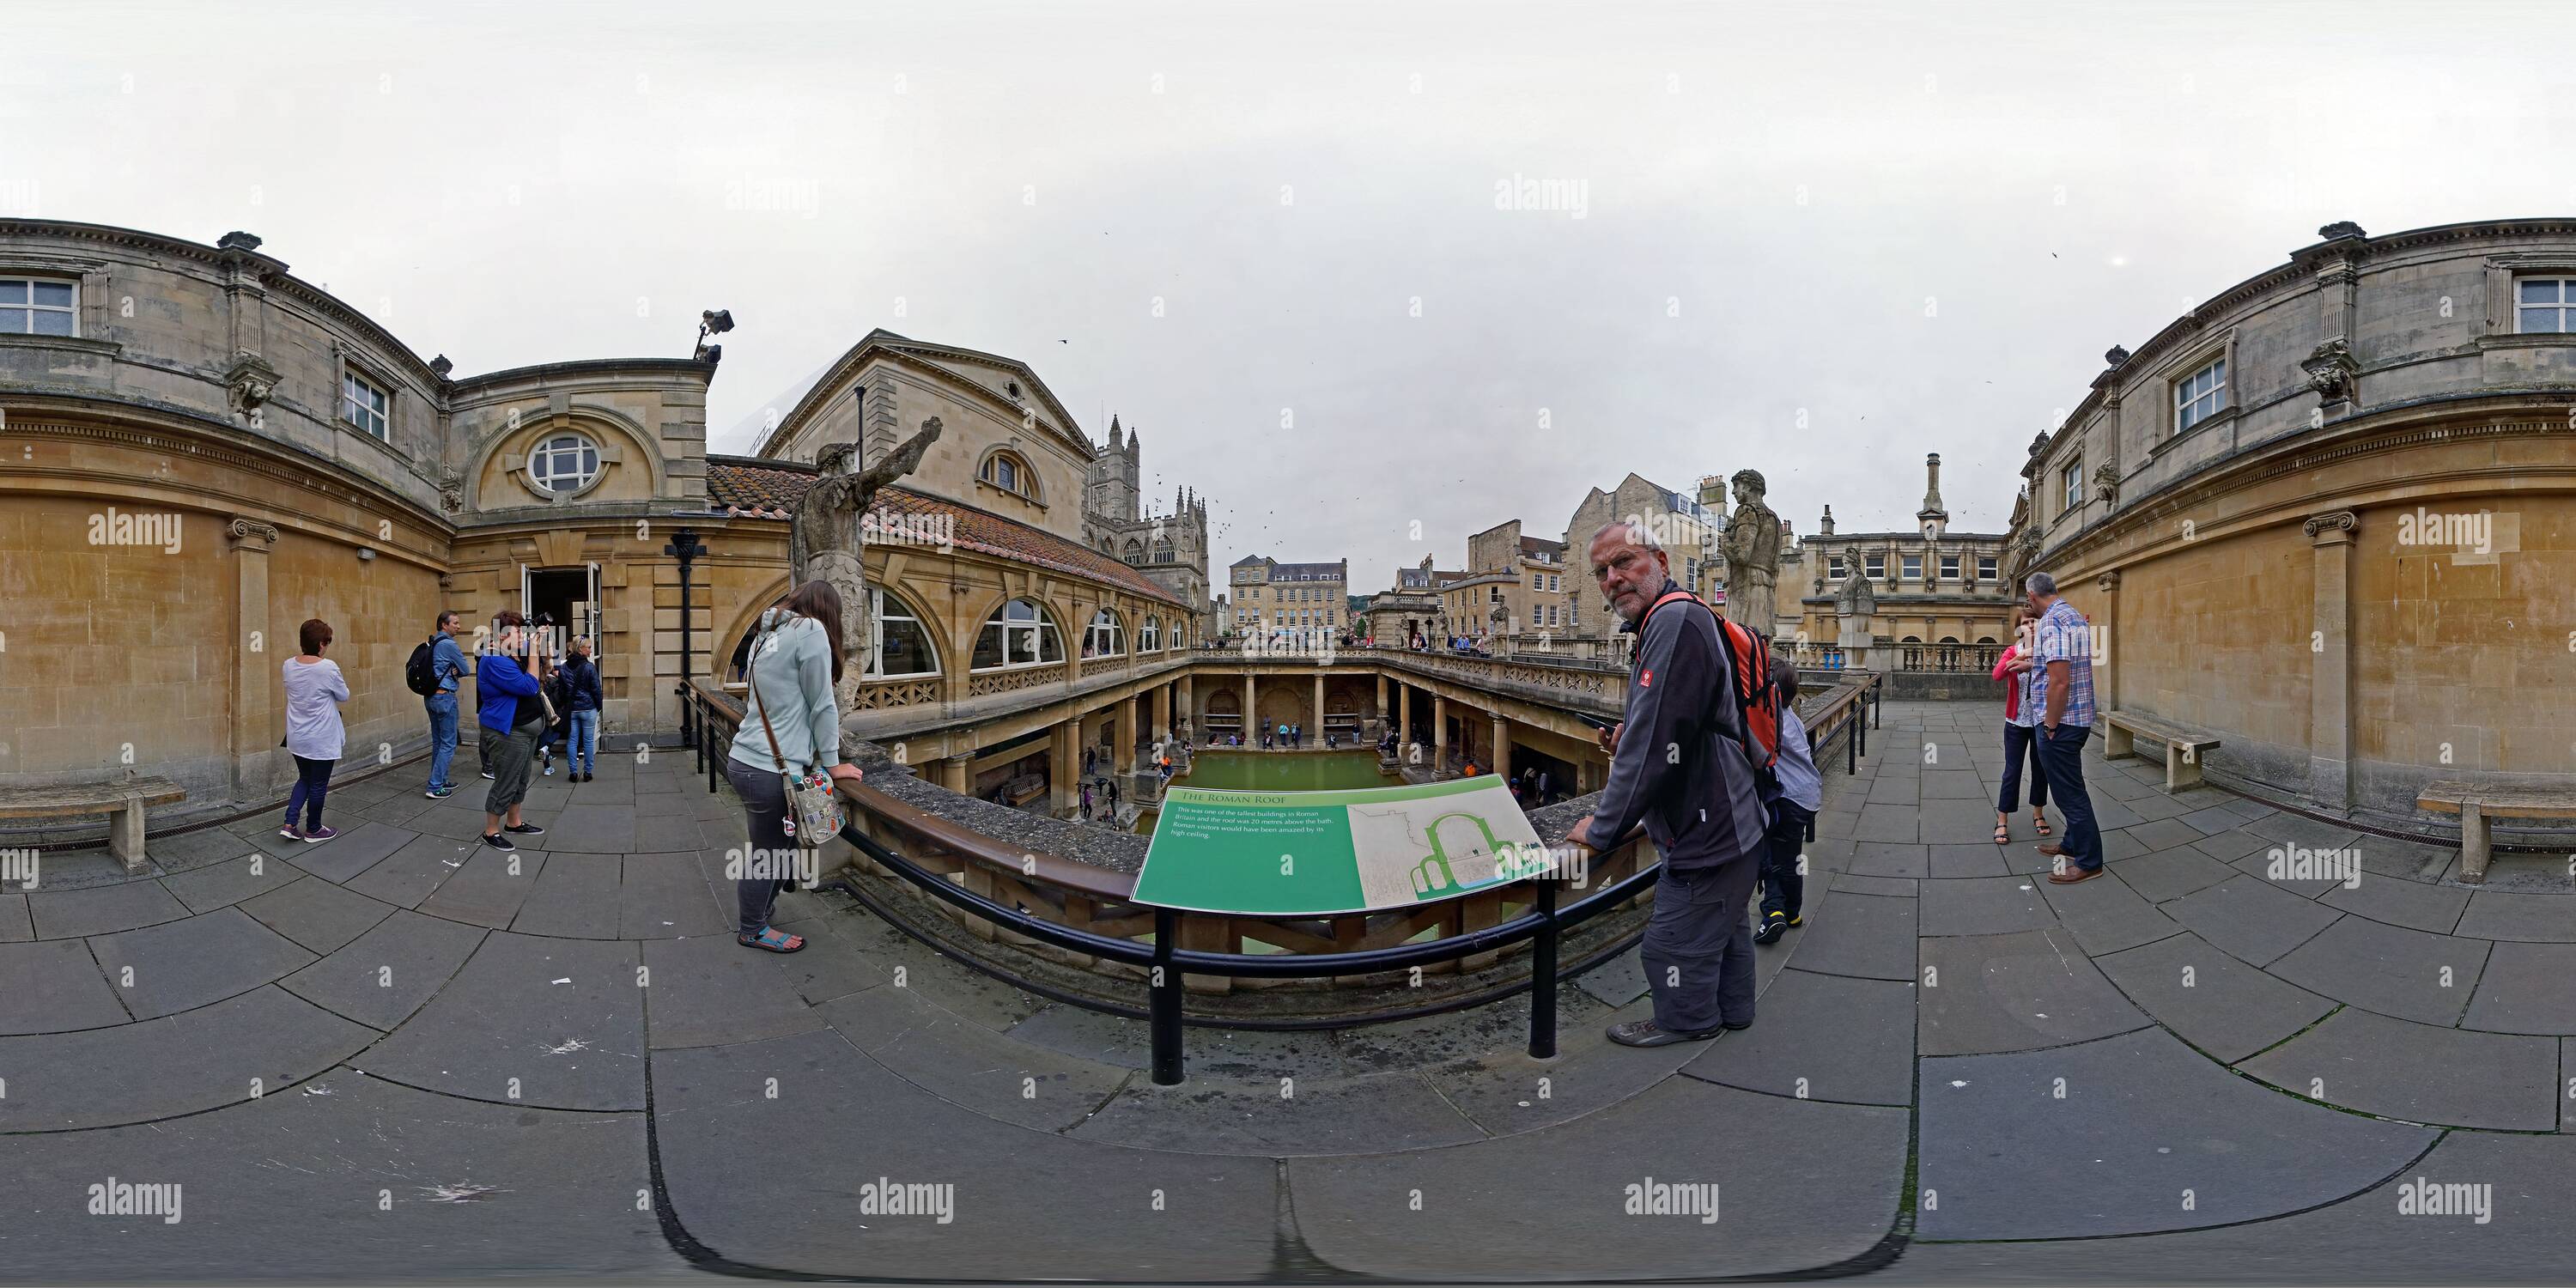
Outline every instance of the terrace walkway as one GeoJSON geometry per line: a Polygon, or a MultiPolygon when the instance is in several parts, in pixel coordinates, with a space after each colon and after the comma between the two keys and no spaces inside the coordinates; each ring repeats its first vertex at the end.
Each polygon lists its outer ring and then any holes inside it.
{"type": "Polygon", "coordinates": [[[780,915],[813,946],[778,958],[732,944],[721,867],[739,821],[674,755],[604,758],[596,783],[538,779],[529,812],[551,830],[519,863],[474,845],[479,778],[447,803],[421,800],[410,772],[333,791],[334,843],[281,842],[270,819],[155,841],[156,874],[127,881],[101,855],[49,854],[36,892],[0,895],[0,1119],[11,1167],[0,1201],[0,1279],[368,1278],[528,1273],[656,1278],[750,1269],[831,1276],[1209,1281],[1336,1277],[1615,1278],[1857,1274],[1908,1281],[2563,1279],[2566,1193],[2576,1192],[2576,902],[2562,858],[2502,858],[2483,889],[2448,883],[2456,852],[2360,836],[2206,789],[2168,798],[2146,766],[2092,764],[2113,878],[2052,888],[2018,818],[2013,846],[1988,842],[2001,750],[1988,706],[1890,703],[1858,779],[1830,772],[1805,928],[1763,950],[1760,1021],[1710,1044],[1644,1052],[1605,1045],[1601,1025],[1645,1012],[1633,956],[1562,990],[1564,1054],[1528,1060],[1519,1005],[1331,1035],[1190,1034],[1190,1082],[1158,1089],[1146,1078],[1143,1026],[1041,1002],[941,959],[833,895],[789,895],[780,915]],[[181,1220],[87,1214],[90,1185],[179,1183],[181,1220]],[[1626,1215],[1629,1186],[1719,1182],[1720,1218],[1626,1215]],[[2272,850],[2359,850],[2356,883],[2270,878],[2272,850]],[[862,1205],[883,1183],[948,1185],[949,1217],[871,1213],[862,1205]],[[2400,1215],[2417,1179],[2487,1198],[2486,1215],[2400,1215]]]}

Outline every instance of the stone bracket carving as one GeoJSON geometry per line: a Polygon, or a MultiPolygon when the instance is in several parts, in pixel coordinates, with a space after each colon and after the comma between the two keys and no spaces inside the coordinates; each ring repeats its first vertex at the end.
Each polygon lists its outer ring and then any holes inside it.
{"type": "Polygon", "coordinates": [[[2345,339],[2337,336],[2320,344],[2300,364],[2311,387],[2328,403],[2352,401],[2356,393],[2359,364],[2345,339]]]}
{"type": "Polygon", "coordinates": [[[228,524],[228,536],[232,549],[265,553],[280,539],[280,530],[275,525],[251,519],[236,517],[228,524]]]}
{"type": "Polygon", "coordinates": [[[2358,526],[2357,515],[2349,509],[2316,515],[2307,519],[2303,526],[2305,534],[2318,544],[2350,541],[2358,526]]]}
{"type": "Polygon", "coordinates": [[[2121,473],[2116,465],[2106,463],[2097,467],[2093,475],[2094,492],[2098,500],[2107,503],[2115,501],[2121,473]]]}
{"type": "Polygon", "coordinates": [[[277,370],[260,356],[247,350],[238,351],[224,378],[235,410],[246,415],[255,412],[270,398],[281,379],[277,370]]]}
{"type": "Polygon", "coordinates": [[[2097,587],[2103,593],[2108,594],[2116,591],[2121,581],[2121,573],[2115,570],[2102,574],[2097,580],[2097,587]]]}

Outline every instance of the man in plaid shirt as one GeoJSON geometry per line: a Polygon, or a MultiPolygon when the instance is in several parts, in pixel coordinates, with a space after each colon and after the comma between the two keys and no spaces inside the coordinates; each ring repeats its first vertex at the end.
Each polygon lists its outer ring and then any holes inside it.
{"type": "Polygon", "coordinates": [[[2101,842],[2083,776],[2082,752],[2095,717],[2091,625],[2058,594],[2051,575],[2034,571],[2025,582],[2029,606],[2036,616],[2033,696],[2040,705],[2039,742],[2046,782],[2067,823],[2062,841],[2042,842],[2037,849],[2055,860],[2051,883],[2073,884],[2099,877],[2104,870],[2101,842]]]}

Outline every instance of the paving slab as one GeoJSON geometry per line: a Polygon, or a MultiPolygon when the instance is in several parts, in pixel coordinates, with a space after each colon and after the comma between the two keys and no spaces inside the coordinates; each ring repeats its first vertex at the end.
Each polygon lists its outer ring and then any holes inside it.
{"type": "Polygon", "coordinates": [[[420,838],[416,831],[372,820],[346,828],[330,842],[293,844],[284,853],[291,863],[307,872],[338,883],[346,884],[420,838]]]}
{"type": "Polygon", "coordinates": [[[1269,1159],[1127,1150],[1014,1126],[951,1104],[891,1074],[828,1030],[764,1041],[659,1052],[653,1056],[657,1136],[672,1206],[691,1237],[744,1262],[800,1274],[954,1280],[1085,1279],[1199,1282],[1253,1280],[1275,1267],[1279,1165],[1269,1159]],[[858,1195],[880,1182],[950,1185],[949,1217],[857,1214],[858,1195]],[[773,1152],[742,1148],[746,1141],[791,1142],[800,1184],[781,1189],[773,1152]]]}
{"type": "Polygon", "coordinates": [[[2279,845],[2295,845],[2313,849],[2344,849],[2361,838],[2361,832],[2342,824],[2288,813],[2277,812],[2264,818],[2245,823],[2244,831],[2267,838],[2279,845]]]}
{"type": "MultiPolygon", "coordinates": [[[[2576,944],[2540,943],[2510,941],[2495,943],[2461,1027],[2491,1031],[2532,1034],[2576,1035],[2576,944]]],[[[2567,1071],[2567,1077],[2576,1078],[2576,1071],[2567,1071]]]]}
{"type": "Polygon", "coordinates": [[[2557,1039],[2476,1032],[2416,1023],[2347,1006],[2302,1035],[2239,1066],[2266,1082],[2312,1098],[2393,1119],[2450,1126],[2527,1131],[2554,1131],[2558,1119],[2557,1039]]]}
{"type": "Polygon", "coordinates": [[[2160,905],[2159,909],[2215,946],[2257,966],[2266,965],[2293,950],[2343,915],[2249,874],[2160,905]]]}
{"type": "Polygon", "coordinates": [[[2291,874],[2300,870],[2277,844],[2270,848],[2247,855],[2232,861],[2231,866],[2243,873],[2255,877],[2280,890],[2307,899],[2317,899],[2347,883],[2347,878],[2334,876],[2316,877],[2298,877],[2291,874]]]}
{"type": "Polygon", "coordinates": [[[0,943],[25,942],[34,939],[34,931],[27,905],[27,896],[23,893],[0,893],[0,943]]]}
{"type": "Polygon", "coordinates": [[[698,1046],[778,1037],[825,1027],[825,1021],[801,999],[777,966],[801,953],[784,956],[742,946],[731,936],[706,936],[690,939],[645,941],[642,960],[651,973],[651,986],[646,992],[647,1033],[652,1048],[698,1046]]]}
{"type": "Polygon", "coordinates": [[[445,986],[485,937],[484,929],[397,909],[354,940],[280,982],[288,991],[333,1013],[390,1032],[445,986]]]}
{"type": "Polygon", "coordinates": [[[508,928],[516,933],[571,938],[618,939],[622,856],[569,853],[548,853],[508,928]]]}
{"type": "Polygon", "coordinates": [[[1684,1063],[1743,1034],[1730,1032],[1708,1042],[1641,1050],[1610,1043],[1601,1031],[1611,1019],[1640,1018],[1650,1012],[1641,1007],[1630,1014],[1590,1013],[1560,1028],[1559,1055],[1547,1060],[1531,1059],[1526,1052],[1526,1016],[1520,1015],[1481,1054],[1437,1063],[1414,1062],[1442,1098],[1489,1136],[1506,1136],[1554,1128],[1631,1099],[1668,1078],[1684,1063]]]}
{"type": "Polygon", "coordinates": [[[2079,945],[2093,956],[2119,951],[2181,933],[2181,926],[2117,878],[2099,879],[2071,885],[2050,884],[2037,874],[2030,876],[2061,924],[2074,934],[2079,945]]]}
{"type": "Polygon", "coordinates": [[[1553,1131],[1411,1153],[1292,1160],[1288,1166],[1298,1234],[1337,1277],[1374,1275],[1390,1279],[1482,1278],[1612,1280],[1669,1276],[1776,1275],[1843,1263],[1874,1247],[1893,1226],[1903,1181],[1907,1128],[1906,1111],[1766,1096],[1688,1079],[1673,1079],[1641,1096],[1553,1131]],[[1630,1186],[1715,1185],[1717,1217],[1629,1215],[1630,1186]],[[1699,1125],[1690,1132],[1674,1132],[1676,1121],[1699,1125]]]}
{"type": "Polygon", "coordinates": [[[301,869],[263,854],[251,854],[201,867],[184,873],[164,878],[161,884],[194,914],[229,906],[289,883],[305,874],[301,869]]]}
{"type": "Polygon", "coordinates": [[[416,909],[475,855],[490,848],[477,842],[461,842],[440,836],[417,836],[345,883],[346,889],[394,906],[416,909]]]}
{"type": "Polygon", "coordinates": [[[2129,1000],[2185,1041],[2219,1061],[2234,1063],[2287,1039],[2336,1009],[2336,1002],[2293,986],[2214,948],[2194,934],[2186,933],[2095,958],[2094,963],[2129,1000]]]}
{"type": "Polygon", "coordinates": [[[1919,805],[1922,800],[1920,777],[1900,778],[1888,774],[1874,777],[1864,798],[1867,804],[1911,807],[1919,805]]]}
{"type": "Polygon", "coordinates": [[[2576,942],[2576,895],[2479,890],[2473,893],[2454,933],[2493,940],[2512,940],[2536,942],[2576,942]]]}
{"type": "Polygon", "coordinates": [[[2138,1233],[2257,1220],[2332,1202],[2373,1185],[2422,1153],[2438,1136],[2430,1128],[2371,1120],[2300,1102],[2233,1075],[2156,1028],[2044,1051],[1924,1059],[1919,1067],[1918,1190],[1936,1193],[1939,1207],[1918,1206],[1917,1239],[2049,1239],[2138,1233]]]}
{"type": "MultiPolygon", "coordinates": [[[[482,836],[486,816],[482,808],[485,797],[481,779],[477,776],[475,789],[460,788],[457,795],[416,814],[403,825],[405,829],[422,836],[435,836],[458,842],[473,841],[482,836]]],[[[544,821],[523,807],[523,818],[544,825],[544,821]]]]}
{"type": "Polygon", "coordinates": [[[2576,1187],[2576,1137],[2451,1133],[2427,1154],[2368,1192],[2307,1212],[2249,1224],[2139,1237],[2032,1243],[1913,1243],[1899,1262],[1871,1279],[1903,1284],[1960,1283],[2251,1283],[2380,1284],[2553,1282],[2565,1279],[2565,1230],[2561,1197],[2576,1187]],[[2424,1186],[2485,1185],[2490,1210],[2485,1221],[2470,1213],[2415,1216],[2400,1204],[2424,1186]]]}
{"type": "Polygon", "coordinates": [[[633,1196],[652,1185],[641,1116],[569,1114],[473,1104],[406,1089],[338,1069],[299,1087],[213,1112],[137,1126],[11,1139],[12,1215],[0,1244],[11,1277],[35,1282],[259,1280],[345,1282],[354,1277],[433,1274],[443,1277],[676,1277],[686,1266],[664,1241],[652,1210],[637,1211],[633,1196]],[[89,1216],[87,1189],[110,1178],[178,1185],[181,1218],[89,1216]],[[437,1186],[480,1186],[469,1201],[439,1201],[437,1186]]]}
{"type": "MultiPolygon", "coordinates": [[[[181,874],[253,853],[257,848],[241,837],[220,827],[203,827],[187,832],[151,836],[148,849],[151,864],[166,874],[181,874]]],[[[107,855],[121,870],[122,862],[107,855]]]]}
{"type": "Polygon", "coordinates": [[[1941,843],[1928,845],[1929,865],[1926,875],[1935,878],[1964,878],[2002,876],[2010,873],[2010,867],[2002,849],[1988,841],[1971,843],[1941,843]]]}
{"type": "Polygon", "coordinates": [[[43,1132],[147,1122],[250,1101],[255,1079],[262,1094],[276,1094],[333,1066],[379,1036],[372,1030],[324,1012],[272,985],[203,1007],[160,1018],[73,1033],[0,1038],[0,1068],[8,1068],[8,1095],[0,1100],[0,1132],[43,1132]]]}
{"type": "Polygon", "coordinates": [[[185,918],[190,911],[156,881],[137,880],[111,885],[72,890],[38,890],[25,895],[36,939],[66,939],[113,933],[185,918]]]}
{"type": "Polygon", "coordinates": [[[2004,875],[1970,879],[1928,880],[1920,884],[1919,934],[1924,937],[2001,934],[2054,927],[2057,921],[2038,887],[2046,882],[2034,876],[2004,875]]]}
{"type": "Polygon", "coordinates": [[[2490,949],[2487,941],[2456,938],[2396,927],[2349,915],[2267,967],[2270,973],[2312,992],[2378,1013],[2442,1026],[2456,1025],[2474,990],[2490,949]]]}
{"type": "Polygon", "coordinates": [[[1916,997],[1913,983],[1852,978],[1785,969],[1761,999],[1752,1028],[1726,1034],[1682,1066],[1687,1075],[1724,1085],[1795,1098],[1884,1105],[1911,1104],[1916,997]]]}
{"type": "Polygon", "coordinates": [[[2223,805],[2209,805],[2179,816],[2177,820],[2205,837],[2234,829],[2247,821],[2223,805]]]}
{"type": "Polygon", "coordinates": [[[2274,839],[2240,829],[2211,834],[2191,843],[2191,848],[2197,849],[2215,859],[2232,864],[2248,855],[2260,854],[2279,844],[2274,839]]]}
{"type": "MultiPolygon", "coordinates": [[[[1587,995],[1609,1006],[1624,1006],[1647,995],[1649,987],[1645,977],[1639,950],[1632,948],[1617,957],[1602,963],[1576,978],[1575,985],[1587,995]]],[[[1811,877],[1804,889],[1804,896],[1810,908],[1818,902],[1818,883],[1811,877]]]]}
{"type": "Polygon", "coordinates": [[[1913,980],[1916,968],[1917,900],[1832,891],[1824,901],[1811,903],[1802,939],[1791,959],[1799,969],[1866,978],[1913,980]]]}
{"type": "Polygon", "coordinates": [[[2007,934],[1922,940],[1924,984],[1920,994],[1919,1052],[1928,1056],[2028,1050],[2084,1041],[2146,1026],[2150,1021],[2113,987],[2084,955],[2069,932],[2059,929],[2007,934]]]}
{"type": "Polygon", "coordinates": [[[1919,840],[1928,843],[1991,843],[1993,812],[1990,799],[1928,800],[1920,809],[1919,840]]]}
{"type": "Polygon", "coordinates": [[[315,955],[279,935],[236,908],[224,908],[184,920],[90,939],[89,950],[135,1019],[149,1019],[194,1008],[271,983],[315,961],[315,955]]]}
{"type": "MultiPolygon", "coordinates": [[[[1832,873],[1829,885],[1831,890],[1889,897],[1912,898],[1917,896],[1920,883],[1914,879],[1880,877],[1832,873]]],[[[1814,890],[1814,879],[1811,875],[1807,889],[1814,890]]]]}
{"type": "Polygon", "coordinates": [[[480,845],[461,855],[451,873],[417,909],[428,915],[495,929],[509,928],[541,876],[550,856],[536,851],[504,852],[480,845]]]}
{"type": "MultiPolygon", "coordinates": [[[[624,853],[676,848],[662,838],[673,835],[679,825],[670,820],[658,819],[639,830],[639,819],[627,808],[606,804],[577,803],[566,805],[548,827],[543,847],[551,851],[602,853],[624,853]]],[[[687,846],[694,847],[696,838],[694,826],[687,827],[687,846]]]]}
{"type": "Polygon", "coordinates": [[[350,891],[317,877],[306,876],[279,888],[241,902],[239,909],[311,952],[327,955],[347,944],[395,911],[393,906],[350,891]]]}
{"type": "MultiPolygon", "coordinates": [[[[1066,1133],[1078,1139],[1138,1148],[1287,1157],[1386,1150],[1414,1150],[1484,1138],[1484,1132],[1439,1092],[1428,1070],[1410,1070],[1357,1076],[1307,1078],[1222,1068],[1202,1069],[1192,1048],[1188,1080],[1178,1087],[1158,1087],[1140,1074],[1126,1077],[1117,1092],[1066,1133]]],[[[874,989],[827,1005],[829,1011],[898,992],[874,989]]]]}
{"type": "Polygon", "coordinates": [[[1928,875],[1927,847],[1923,844],[1860,841],[1853,844],[1853,855],[1849,869],[1852,874],[1893,878],[1921,878],[1928,875]]]}
{"type": "Polygon", "coordinates": [[[638,981],[639,957],[633,944],[538,938],[494,931],[434,999],[357,1064],[363,1071],[412,1086],[473,1099],[564,1109],[637,1110],[644,1105],[644,989],[638,981]]]}
{"type": "Polygon", "coordinates": [[[2188,846],[2137,855],[2119,864],[2113,875],[2151,902],[2161,903],[2229,880],[2241,874],[2234,868],[2188,846]]]}
{"type": "Polygon", "coordinates": [[[1879,841],[1912,844],[1921,840],[1917,830],[1918,806],[1911,804],[1889,804],[1873,800],[1863,806],[1850,834],[1855,841],[1879,841]]]}
{"type": "Polygon", "coordinates": [[[133,1019],[82,939],[0,944],[0,1035],[55,1033],[125,1024],[133,1019]]]}
{"type": "Polygon", "coordinates": [[[731,908],[720,913],[694,853],[639,853],[624,856],[619,901],[619,937],[626,939],[663,939],[731,933],[735,929],[731,908]]]}
{"type": "Polygon", "coordinates": [[[1938,800],[1991,800],[1995,791],[1976,773],[1965,770],[1927,770],[1921,776],[1921,797],[1926,802],[1938,800]]]}
{"type": "Polygon", "coordinates": [[[2439,935],[2453,934],[2471,896],[2463,887],[2435,885],[2402,878],[2374,874],[2366,868],[2358,878],[2320,893],[2318,903],[2376,921],[2439,935]]]}

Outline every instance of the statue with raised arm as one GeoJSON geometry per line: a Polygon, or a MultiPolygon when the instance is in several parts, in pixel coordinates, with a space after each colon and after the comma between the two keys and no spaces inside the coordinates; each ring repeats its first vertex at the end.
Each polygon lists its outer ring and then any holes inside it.
{"type": "Polygon", "coordinates": [[[1748,468],[1733,474],[1731,481],[1738,507],[1729,518],[1720,549],[1725,565],[1726,587],[1726,618],[1767,639],[1776,630],[1775,591],[1781,548],[1779,517],[1764,503],[1765,481],[1758,472],[1748,468]]]}
{"type": "MultiPolygon", "coordinates": [[[[790,585],[821,578],[839,590],[843,607],[842,639],[851,656],[865,657],[871,645],[871,621],[862,553],[864,546],[861,520],[883,488],[913,471],[942,432],[942,422],[935,416],[924,421],[919,433],[864,471],[851,472],[858,450],[856,444],[838,443],[824,447],[817,455],[820,477],[798,502],[790,527],[790,585]]],[[[839,698],[843,712],[855,710],[855,691],[864,667],[846,664],[839,698]]]]}

